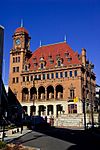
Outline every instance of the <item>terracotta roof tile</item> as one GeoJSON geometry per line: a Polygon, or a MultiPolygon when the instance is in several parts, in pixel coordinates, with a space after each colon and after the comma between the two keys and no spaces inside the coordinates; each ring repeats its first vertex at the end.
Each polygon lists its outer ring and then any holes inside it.
{"type": "Polygon", "coordinates": [[[15,33],[18,32],[23,32],[27,34],[28,34],[28,32],[24,27],[20,27],[16,29],[15,32],[15,33]]]}
{"type": "Polygon", "coordinates": [[[81,60],[79,60],[78,53],[73,51],[70,47],[66,42],[61,42],[63,43],[59,43],[48,45],[42,46],[35,50],[37,51],[33,52],[32,56],[29,60],[30,66],[30,70],[37,70],[39,67],[40,62],[40,58],[43,57],[45,62],[46,62],[46,68],[52,68],[56,66],[57,64],[57,57],[59,57],[63,62],[63,66],[65,66],[73,64],[81,64],[81,60]],[[50,58],[51,56],[51,60],[54,61],[51,65],[50,60],[50,58]],[[37,63],[37,66],[34,66],[34,63],[37,63]]]}

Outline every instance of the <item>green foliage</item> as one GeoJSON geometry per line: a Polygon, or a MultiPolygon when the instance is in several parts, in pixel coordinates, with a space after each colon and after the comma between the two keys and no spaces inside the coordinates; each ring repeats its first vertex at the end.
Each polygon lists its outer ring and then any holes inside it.
{"type": "Polygon", "coordinates": [[[0,141],[0,149],[5,147],[6,145],[6,143],[2,141],[0,141]]]}

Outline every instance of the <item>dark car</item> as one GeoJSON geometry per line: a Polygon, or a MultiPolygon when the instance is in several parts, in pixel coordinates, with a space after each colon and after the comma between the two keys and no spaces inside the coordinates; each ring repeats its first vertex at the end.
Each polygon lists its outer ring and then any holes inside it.
{"type": "Polygon", "coordinates": [[[24,122],[22,123],[26,124],[29,129],[39,128],[44,129],[42,128],[46,128],[50,126],[43,118],[44,117],[38,116],[28,116],[24,122]]]}
{"type": "Polygon", "coordinates": [[[22,120],[23,125],[26,126],[30,124],[31,124],[31,116],[25,116],[22,120]]]}

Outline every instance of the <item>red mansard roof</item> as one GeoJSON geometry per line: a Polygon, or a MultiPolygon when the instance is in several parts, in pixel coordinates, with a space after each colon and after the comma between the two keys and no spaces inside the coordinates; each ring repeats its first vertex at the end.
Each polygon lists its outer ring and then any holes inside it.
{"type": "Polygon", "coordinates": [[[59,43],[48,45],[42,46],[35,50],[37,51],[33,52],[32,56],[29,60],[30,66],[30,70],[37,70],[40,66],[40,58],[44,58],[43,59],[46,63],[45,69],[46,67],[46,69],[49,68],[54,68],[57,64],[57,57],[59,57],[62,61],[63,66],[65,66],[73,64],[81,64],[81,61],[78,56],[78,53],[73,51],[66,42],[61,42],[63,43],[59,43]],[[50,56],[52,61],[53,59],[53,63],[51,65],[50,60],[50,56]],[[67,60],[71,59],[70,60],[70,61],[67,60]],[[37,64],[37,66],[34,65],[37,64]]]}
{"type": "Polygon", "coordinates": [[[16,29],[15,32],[15,33],[18,32],[23,32],[27,34],[28,34],[28,32],[24,27],[20,27],[16,29]]]}

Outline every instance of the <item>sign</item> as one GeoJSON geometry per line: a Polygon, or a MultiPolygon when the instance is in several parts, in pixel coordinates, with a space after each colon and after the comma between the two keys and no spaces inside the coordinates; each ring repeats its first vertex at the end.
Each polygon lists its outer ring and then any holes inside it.
{"type": "Polygon", "coordinates": [[[77,103],[78,101],[78,97],[75,97],[74,99],[74,103],[77,103]]]}

